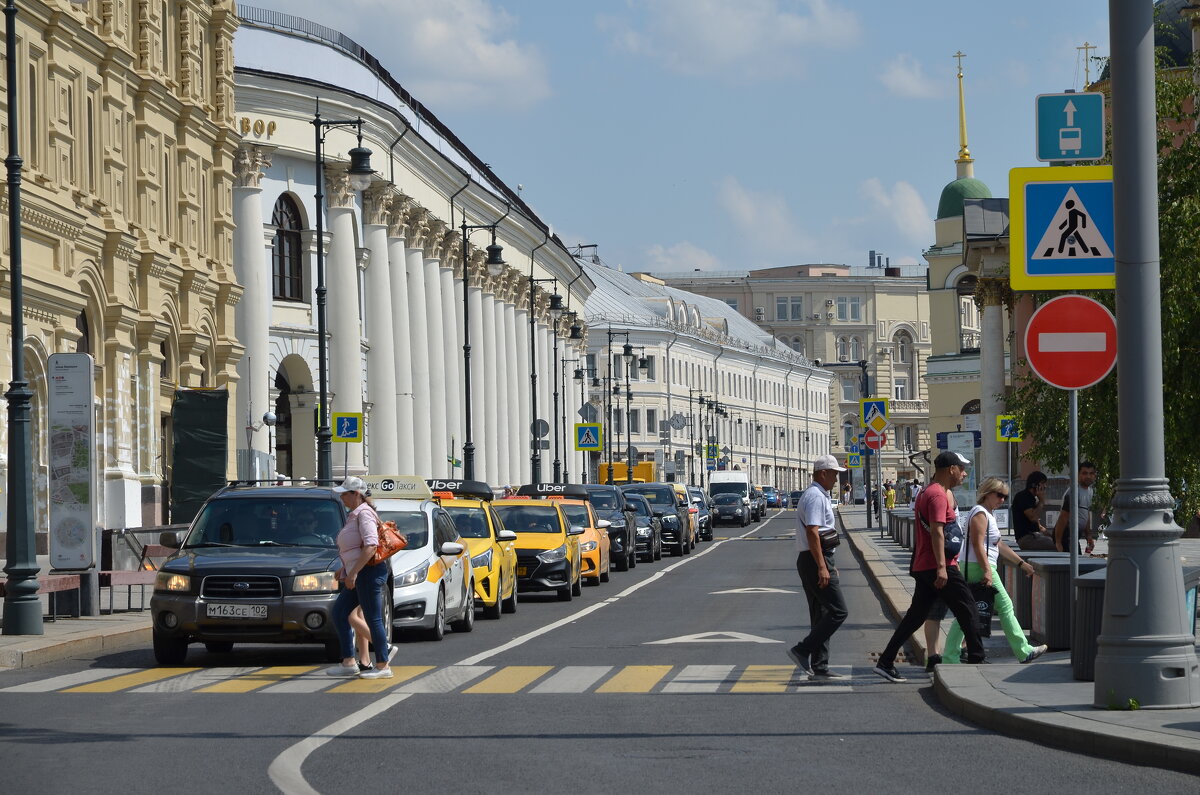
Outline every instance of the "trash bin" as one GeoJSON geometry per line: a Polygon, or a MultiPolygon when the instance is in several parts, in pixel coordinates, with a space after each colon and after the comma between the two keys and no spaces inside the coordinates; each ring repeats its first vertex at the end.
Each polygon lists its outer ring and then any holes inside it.
{"type": "MultiPolygon", "coordinates": [[[[1004,585],[1013,605],[1015,615],[1021,627],[1027,630],[1031,628],[1032,621],[1031,614],[1031,598],[1032,578],[1025,576],[1018,567],[1013,567],[1001,559],[1001,572],[1004,585]]],[[[1023,559],[1031,561],[1036,557],[1059,558],[1069,559],[1069,553],[1037,551],[1021,552],[1014,548],[1023,559]]]]}
{"type": "MultiPolygon", "coordinates": [[[[1038,557],[1029,559],[1035,573],[1031,589],[1031,639],[1034,643],[1047,645],[1050,650],[1063,650],[1071,647],[1070,627],[1073,599],[1069,553],[1058,553],[1066,557],[1052,558],[1038,557]]],[[[1080,575],[1106,567],[1107,560],[1092,558],[1080,558],[1078,562],[1080,575]]]]}
{"type": "Polygon", "coordinates": [[[1071,660],[1074,679],[1082,681],[1094,681],[1095,660],[1098,652],[1098,636],[1102,628],[1104,592],[1106,583],[1107,568],[1080,575],[1075,581],[1076,590],[1074,636],[1071,648],[1071,660]]]}
{"type": "Polygon", "coordinates": [[[909,517],[902,522],[901,527],[902,538],[901,545],[906,549],[913,549],[914,539],[913,541],[914,523],[913,518],[909,517]]]}

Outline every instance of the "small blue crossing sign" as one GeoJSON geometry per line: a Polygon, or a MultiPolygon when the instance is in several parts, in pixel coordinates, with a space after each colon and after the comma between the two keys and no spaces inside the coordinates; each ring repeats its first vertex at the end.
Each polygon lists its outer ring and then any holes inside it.
{"type": "Polygon", "coordinates": [[[599,423],[574,423],[575,439],[575,451],[599,451],[602,447],[602,429],[599,423]]]}
{"type": "Polygon", "coordinates": [[[1010,282],[1013,290],[1070,290],[1115,288],[1115,270],[1112,167],[1108,166],[1043,167],[1010,170],[1010,282]]]}

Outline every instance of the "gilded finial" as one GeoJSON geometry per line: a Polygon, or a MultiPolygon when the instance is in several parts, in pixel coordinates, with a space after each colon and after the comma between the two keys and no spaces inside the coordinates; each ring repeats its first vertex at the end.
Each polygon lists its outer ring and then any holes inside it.
{"type": "Polygon", "coordinates": [[[967,56],[958,50],[954,55],[958,65],[957,75],[959,96],[959,122],[960,148],[956,162],[959,166],[959,177],[970,176],[972,169],[970,164],[974,162],[969,152],[966,121],[964,87],[962,65],[962,59],[967,56]]]}

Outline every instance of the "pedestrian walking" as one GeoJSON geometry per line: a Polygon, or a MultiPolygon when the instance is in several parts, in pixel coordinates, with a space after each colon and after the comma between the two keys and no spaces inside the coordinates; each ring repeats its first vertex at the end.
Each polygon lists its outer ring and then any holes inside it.
{"type": "Polygon", "coordinates": [[[901,647],[927,618],[932,604],[940,598],[964,627],[967,646],[968,662],[984,663],[985,653],[978,626],[978,614],[970,590],[956,565],[958,549],[947,549],[945,528],[958,520],[949,493],[966,478],[969,461],[957,452],[944,451],[935,458],[935,473],[931,482],[921,493],[915,506],[917,530],[914,534],[914,550],[910,571],[915,583],[911,605],[878,660],[873,672],[891,682],[906,681],[893,665],[901,647]]]}
{"type": "Polygon", "coordinates": [[[890,484],[888,484],[885,493],[885,508],[890,511],[895,509],[896,503],[896,489],[890,484]]]}
{"type": "MultiPolygon", "coordinates": [[[[1015,615],[1011,601],[1005,589],[997,567],[999,557],[1019,568],[1028,577],[1033,577],[1033,567],[1014,552],[1001,538],[994,512],[1008,497],[1008,488],[1000,478],[989,477],[979,485],[977,500],[968,517],[968,532],[960,562],[967,584],[982,583],[993,588],[995,611],[999,616],[1007,640],[1017,660],[1023,664],[1032,662],[1047,651],[1046,645],[1031,646],[1015,615]]],[[[955,621],[948,633],[946,643],[947,656],[944,662],[950,664],[960,663],[959,652],[963,634],[961,626],[955,621]]]]}
{"type": "Polygon", "coordinates": [[[809,678],[842,678],[829,670],[829,640],[847,618],[848,612],[840,588],[838,573],[834,563],[834,551],[839,539],[834,520],[830,491],[837,483],[840,472],[846,471],[831,454],[818,456],[813,465],[813,482],[802,494],[797,512],[796,545],[797,555],[796,564],[809,607],[810,633],[788,651],[789,656],[809,678]]]}
{"type": "MultiPolygon", "coordinates": [[[[1094,463],[1085,460],[1079,464],[1077,475],[1079,488],[1080,508],[1077,522],[1078,538],[1086,541],[1085,555],[1092,553],[1095,545],[1093,534],[1091,512],[1092,494],[1091,489],[1097,478],[1097,471],[1094,463]]],[[[1069,531],[1072,512],[1071,499],[1071,490],[1069,487],[1063,498],[1062,506],[1053,529],[1056,548],[1060,551],[1069,551],[1068,545],[1071,535],[1069,531]]]]}
{"type": "Polygon", "coordinates": [[[1011,505],[1012,520],[1015,539],[1019,548],[1025,550],[1056,551],[1054,537],[1041,521],[1040,514],[1047,486],[1047,476],[1040,471],[1034,471],[1028,475],[1024,489],[1013,497],[1011,505]]]}
{"type": "Polygon", "coordinates": [[[379,518],[368,498],[365,482],[360,478],[351,476],[335,489],[349,513],[336,541],[342,565],[335,575],[342,585],[332,609],[333,619],[338,636],[342,658],[341,665],[326,670],[330,676],[358,676],[369,679],[391,678],[389,632],[383,621],[382,600],[389,569],[388,560],[370,566],[370,560],[378,545],[379,518]],[[350,616],[356,607],[361,607],[375,652],[374,668],[360,671],[355,655],[354,640],[350,616]]]}

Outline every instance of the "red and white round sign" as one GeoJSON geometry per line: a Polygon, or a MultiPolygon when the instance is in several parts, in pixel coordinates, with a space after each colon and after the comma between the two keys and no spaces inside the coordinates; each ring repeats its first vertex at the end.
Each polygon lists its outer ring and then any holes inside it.
{"type": "Polygon", "coordinates": [[[1025,347],[1028,363],[1037,375],[1049,384],[1064,389],[1080,389],[1090,387],[1105,378],[1115,364],[1117,352],[1116,322],[1114,316],[1105,306],[1091,298],[1074,295],[1063,295],[1055,298],[1040,306],[1031,317],[1025,336],[1025,347]]]}
{"type": "Polygon", "coordinates": [[[886,443],[888,435],[884,432],[877,432],[872,429],[867,429],[864,435],[864,442],[867,447],[874,450],[880,450],[886,443]]]}

